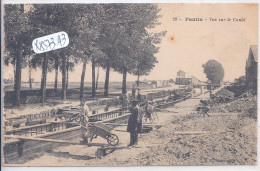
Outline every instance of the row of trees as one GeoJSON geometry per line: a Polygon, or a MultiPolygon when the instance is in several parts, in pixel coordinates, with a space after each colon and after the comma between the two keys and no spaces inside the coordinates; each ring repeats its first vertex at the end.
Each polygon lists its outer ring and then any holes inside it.
{"type": "Polygon", "coordinates": [[[5,5],[4,25],[5,37],[5,55],[4,59],[5,65],[14,65],[14,85],[15,93],[13,106],[20,106],[21,74],[22,68],[27,67],[36,69],[40,67],[42,71],[41,89],[42,95],[42,103],[44,104],[46,96],[46,85],[47,73],[55,69],[55,76],[54,89],[57,90],[58,74],[59,69],[62,73],[62,99],[66,100],[66,95],[68,84],[69,71],[73,71],[75,64],[83,63],[80,86],[80,98],[83,97],[85,72],[87,63],[91,62],[92,66],[92,97],[95,97],[96,93],[97,83],[95,71],[95,67],[101,67],[106,70],[106,75],[104,89],[104,96],[108,96],[109,84],[109,76],[111,69],[123,74],[122,93],[126,93],[126,82],[127,74],[132,74],[137,76],[146,75],[151,71],[157,62],[155,55],[159,50],[157,46],[166,32],[152,33],[148,31],[160,24],[158,20],[160,16],[157,4],[87,4],[83,5],[69,4],[54,4],[16,5],[5,5]],[[70,44],[65,48],[41,54],[37,54],[32,51],[32,41],[36,38],[60,31],[64,31],[68,33],[70,40],[70,44]]]}

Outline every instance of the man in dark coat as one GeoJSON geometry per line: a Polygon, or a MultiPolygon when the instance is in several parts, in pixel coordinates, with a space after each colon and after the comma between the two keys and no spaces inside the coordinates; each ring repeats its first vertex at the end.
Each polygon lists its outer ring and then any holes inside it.
{"type": "Polygon", "coordinates": [[[139,113],[137,106],[137,100],[132,100],[132,107],[130,109],[131,115],[129,117],[127,129],[128,132],[130,132],[130,144],[127,146],[132,146],[137,144],[138,140],[138,111],[139,113]]]}

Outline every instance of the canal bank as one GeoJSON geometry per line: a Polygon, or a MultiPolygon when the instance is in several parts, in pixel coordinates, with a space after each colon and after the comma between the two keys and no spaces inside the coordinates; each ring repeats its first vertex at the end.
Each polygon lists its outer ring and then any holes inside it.
{"type": "MultiPolygon", "coordinates": [[[[56,122],[51,121],[54,115],[42,115],[43,118],[47,116],[49,120],[45,123],[41,124],[37,124],[33,126],[27,126],[14,129],[5,129],[5,135],[9,135],[8,139],[4,143],[4,148],[5,162],[10,164],[14,161],[19,158],[18,162],[17,164],[21,163],[35,157],[36,152],[38,152],[36,156],[40,156],[42,151],[45,151],[54,147],[61,146],[57,143],[43,142],[38,143],[36,142],[31,142],[27,140],[19,141],[20,140],[11,139],[10,135],[19,136],[31,136],[35,138],[60,139],[67,140],[71,139],[79,141],[80,137],[80,127],[75,125],[74,127],[69,124],[66,126],[66,123],[62,123],[56,122]]],[[[97,120],[108,123],[127,123],[129,113],[119,110],[92,115],[91,118],[97,120]]],[[[170,91],[164,91],[162,92],[153,93],[147,94],[151,96],[149,97],[154,97],[154,99],[164,97],[169,95],[170,91]]],[[[189,93],[184,93],[186,96],[182,98],[169,102],[169,104],[176,103],[189,97],[189,93]]],[[[32,117],[30,118],[35,120],[35,114],[33,118],[31,115],[24,115],[32,117]]],[[[103,141],[97,138],[97,142],[101,142],[103,141]]],[[[120,141],[124,142],[123,137],[120,141]]],[[[156,103],[160,104],[161,100],[156,103]]],[[[168,104],[163,103],[164,105],[168,104]]]]}
{"type": "MultiPolygon", "coordinates": [[[[159,125],[158,127],[154,127],[152,132],[147,134],[139,134],[139,142],[138,147],[134,148],[127,149],[117,150],[100,159],[96,159],[96,152],[99,147],[88,147],[81,145],[74,145],[60,146],[46,152],[42,152],[40,157],[35,158],[32,160],[26,162],[25,165],[32,166],[39,164],[39,161],[48,161],[49,166],[57,165],[57,161],[59,161],[58,163],[63,166],[72,166],[79,165],[83,166],[88,165],[97,165],[95,166],[107,165],[109,166],[114,163],[109,162],[110,159],[121,161],[121,159],[124,160],[127,156],[131,158],[146,150],[158,145],[158,144],[163,143],[161,139],[159,143],[158,140],[147,141],[146,138],[153,134],[153,132],[157,133],[159,129],[160,131],[164,126],[161,129],[159,125]]],[[[190,101],[198,101],[198,99],[187,99],[184,101],[179,103],[172,107],[163,109],[157,113],[160,118],[158,124],[167,124],[172,117],[177,114],[176,111],[172,112],[171,110],[180,109],[179,107],[182,103],[190,105],[190,101]]],[[[125,132],[127,127],[122,126],[114,128],[113,133],[119,136],[120,142],[119,146],[126,146],[129,142],[129,133],[125,132]]],[[[93,140],[93,143],[105,143],[105,140],[99,137],[93,140]]],[[[43,163],[43,165],[47,164],[47,163],[43,163]]]]}

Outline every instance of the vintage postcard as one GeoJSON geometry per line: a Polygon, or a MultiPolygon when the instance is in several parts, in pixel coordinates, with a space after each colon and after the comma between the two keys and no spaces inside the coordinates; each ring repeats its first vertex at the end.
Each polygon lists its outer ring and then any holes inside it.
{"type": "Polygon", "coordinates": [[[257,88],[258,42],[258,3],[252,3],[87,3],[15,4],[3,3],[2,59],[3,98],[2,107],[2,165],[7,166],[186,166],[257,165],[257,88]]]}

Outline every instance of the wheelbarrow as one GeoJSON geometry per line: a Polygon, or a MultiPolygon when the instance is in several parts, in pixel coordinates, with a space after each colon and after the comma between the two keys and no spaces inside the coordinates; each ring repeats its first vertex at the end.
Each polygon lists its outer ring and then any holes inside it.
{"type": "Polygon", "coordinates": [[[119,141],[119,140],[118,136],[110,132],[114,129],[113,128],[102,123],[90,123],[89,126],[91,137],[90,136],[90,141],[91,141],[98,136],[102,137],[102,138],[106,139],[109,145],[114,146],[118,145],[119,141]]]}
{"type": "Polygon", "coordinates": [[[64,112],[63,117],[64,117],[66,121],[71,122],[76,121],[74,122],[79,122],[80,121],[79,112],[80,111],[70,111],[68,112],[64,112]]]}
{"type": "Polygon", "coordinates": [[[80,111],[79,110],[63,109],[58,109],[57,116],[57,118],[59,118],[63,120],[66,120],[68,122],[74,122],[72,121],[79,122],[80,120],[79,115],[80,111]]]}

